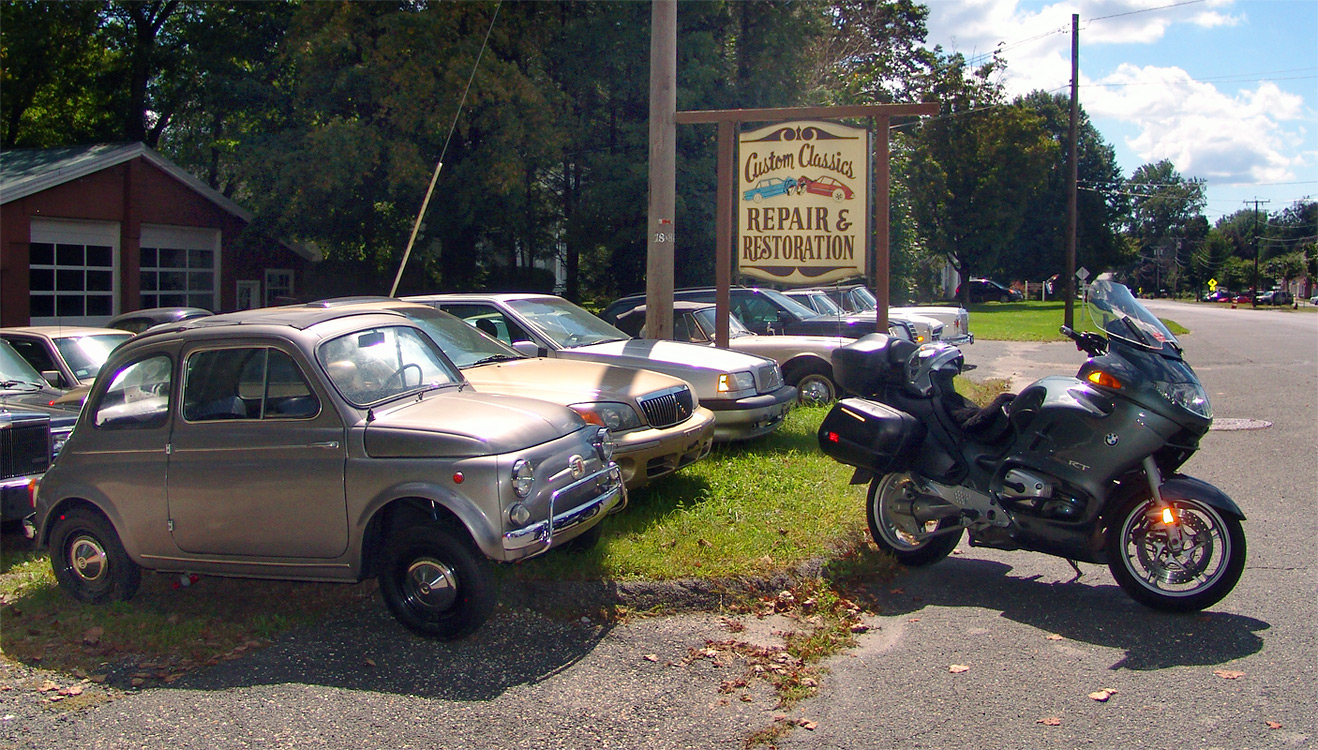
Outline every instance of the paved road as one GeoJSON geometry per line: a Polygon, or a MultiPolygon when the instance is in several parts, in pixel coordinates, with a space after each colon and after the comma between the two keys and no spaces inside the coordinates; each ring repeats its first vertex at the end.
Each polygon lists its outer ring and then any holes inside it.
{"type": "MultiPolygon", "coordinates": [[[[1027,747],[1286,748],[1318,745],[1318,658],[1314,539],[1318,537],[1318,470],[1314,467],[1318,358],[1318,316],[1247,310],[1213,310],[1153,303],[1158,315],[1175,319],[1195,332],[1183,343],[1212,396],[1218,416],[1270,420],[1268,430],[1212,432],[1185,470],[1225,488],[1248,514],[1249,564],[1236,591],[1206,615],[1174,617],[1143,609],[1121,594],[1104,568],[1088,565],[1077,584],[1065,562],[1035,554],[970,550],[876,589],[883,607],[857,648],[831,660],[821,693],[790,713],[816,723],[779,739],[779,746],[799,748],[919,747],[996,748],[1027,747]],[[1104,687],[1118,690],[1105,704],[1085,696],[1104,687]],[[949,673],[952,663],[970,667],[961,674],[949,673]],[[1035,723],[1051,716],[1058,726],[1035,723]]],[[[29,691],[0,692],[0,747],[67,748],[738,748],[749,733],[767,727],[776,713],[762,686],[722,693],[719,687],[742,672],[738,666],[698,655],[708,640],[738,639],[771,644],[790,623],[745,619],[749,631],[733,634],[718,613],[648,618],[617,625],[549,619],[525,610],[500,610],[488,626],[460,644],[435,644],[408,637],[375,602],[343,618],[287,636],[269,648],[178,681],[75,712],[37,706],[29,691]]],[[[1021,357],[1027,348],[980,342],[967,355],[983,374],[1036,375],[1021,357]]],[[[1034,347],[1028,354],[1055,372],[1073,372],[1080,359],[1067,345],[1034,347]]]]}

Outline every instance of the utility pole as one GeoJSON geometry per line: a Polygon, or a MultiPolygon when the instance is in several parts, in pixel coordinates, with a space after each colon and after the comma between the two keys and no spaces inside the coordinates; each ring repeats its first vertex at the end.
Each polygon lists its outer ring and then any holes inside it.
{"type": "Polygon", "coordinates": [[[671,339],[673,331],[675,214],[676,86],[676,50],[677,0],[652,0],[649,136],[649,189],[646,291],[646,324],[648,337],[658,339],[671,339]]]}
{"type": "Polygon", "coordinates": [[[1067,221],[1066,248],[1066,293],[1064,309],[1064,324],[1069,328],[1074,328],[1074,314],[1076,259],[1076,243],[1078,219],[1077,215],[1078,151],[1078,48],[1079,14],[1072,14],[1072,43],[1071,64],[1072,70],[1070,112],[1068,136],[1067,221]]]}
{"type": "Polygon", "coordinates": [[[1251,296],[1251,306],[1256,309],[1258,305],[1259,256],[1258,237],[1258,227],[1259,205],[1269,203],[1269,200],[1263,200],[1255,199],[1251,201],[1243,201],[1247,204],[1252,202],[1254,205],[1254,227],[1253,234],[1254,256],[1253,288],[1251,296]]]}

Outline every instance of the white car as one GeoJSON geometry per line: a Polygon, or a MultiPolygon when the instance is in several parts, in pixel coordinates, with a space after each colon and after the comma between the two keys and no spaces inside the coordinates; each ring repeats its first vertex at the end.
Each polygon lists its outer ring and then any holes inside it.
{"type": "MultiPolygon", "coordinates": [[[[940,341],[957,345],[975,342],[970,328],[968,311],[958,305],[890,306],[889,313],[890,318],[903,319],[912,315],[935,319],[943,325],[940,341]]],[[[807,296],[814,300],[821,295],[833,302],[847,314],[870,312],[877,308],[877,301],[867,287],[859,283],[790,291],[786,293],[797,298],[807,296]]]]}
{"type": "Polygon", "coordinates": [[[637,340],[567,300],[552,295],[525,293],[474,293],[411,296],[403,299],[431,305],[464,320],[525,354],[591,361],[632,368],[655,370],[689,382],[701,405],[715,414],[714,442],[740,441],[760,436],[776,430],[797,400],[797,389],[784,383],[780,366],[771,359],[733,351],[714,349],[676,341],[637,340]]]}

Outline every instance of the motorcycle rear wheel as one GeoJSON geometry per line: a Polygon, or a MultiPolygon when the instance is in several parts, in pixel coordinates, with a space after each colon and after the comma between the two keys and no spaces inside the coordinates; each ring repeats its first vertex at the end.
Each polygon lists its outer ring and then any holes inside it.
{"type": "Polygon", "coordinates": [[[1239,519],[1224,515],[1207,502],[1179,497],[1169,503],[1181,533],[1178,541],[1170,532],[1152,498],[1144,497],[1126,503],[1113,517],[1106,540],[1108,563],[1112,575],[1125,592],[1140,603],[1165,611],[1184,612],[1201,610],[1218,602],[1232,590],[1242,574],[1246,557],[1246,541],[1239,519]]]}
{"type": "MultiPolygon", "coordinates": [[[[874,479],[870,484],[867,500],[867,520],[872,539],[881,550],[892,555],[902,564],[909,567],[930,565],[948,556],[961,540],[963,529],[930,536],[909,511],[913,493],[910,476],[905,473],[893,473],[874,479]]],[[[958,518],[948,517],[938,522],[937,529],[942,530],[958,525],[958,518]]]]}

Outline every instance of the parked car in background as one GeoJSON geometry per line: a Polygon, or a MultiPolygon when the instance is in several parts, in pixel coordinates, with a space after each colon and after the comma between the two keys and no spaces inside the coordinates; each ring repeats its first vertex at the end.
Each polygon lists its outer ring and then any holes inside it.
{"type": "Polygon", "coordinates": [[[528,356],[451,315],[429,305],[388,298],[345,298],[309,303],[303,307],[348,310],[386,310],[401,313],[427,333],[462,373],[465,379],[481,392],[537,398],[568,406],[589,423],[609,427],[614,443],[614,461],[618,464],[628,489],[635,489],[707,456],[712,446],[714,414],[700,405],[687,382],[659,372],[587,361],[528,356]]]}
{"type": "Polygon", "coordinates": [[[141,569],[241,577],[356,582],[375,576],[388,609],[402,624],[420,635],[448,639],[464,636],[483,624],[495,606],[495,592],[489,560],[508,562],[539,555],[589,533],[608,513],[626,503],[608,429],[587,424],[575,411],[541,400],[477,393],[424,331],[396,312],[269,308],[195,319],[138,337],[114,352],[87,400],[83,417],[37,491],[37,528],[61,588],[80,601],[96,604],[131,598],[139,586],[141,569]]]}
{"type": "MultiPolygon", "coordinates": [[[[875,316],[851,316],[821,315],[776,290],[756,287],[731,287],[730,292],[731,311],[750,330],[759,334],[778,334],[857,337],[876,332],[877,324],[875,316]]],[[[611,324],[622,313],[646,303],[645,294],[635,294],[615,300],[599,314],[602,319],[611,324]]],[[[716,290],[710,287],[676,290],[674,300],[682,300],[715,303],[716,290]]],[[[885,334],[914,340],[914,335],[906,324],[894,319],[885,334]]]]}
{"type": "MultiPolygon", "coordinates": [[[[919,305],[915,306],[894,306],[889,308],[889,316],[905,319],[909,316],[921,316],[934,319],[943,326],[937,340],[958,345],[975,342],[969,323],[969,313],[960,305],[919,305]]],[[[788,295],[808,294],[813,301],[822,295],[849,314],[873,314],[877,307],[877,300],[869,289],[863,284],[844,284],[789,291],[788,295]]]]}
{"type": "MultiPolygon", "coordinates": [[[[771,358],[778,363],[787,382],[797,388],[799,401],[804,404],[816,405],[829,403],[838,397],[839,390],[832,372],[832,352],[853,340],[839,337],[811,336],[759,336],[748,329],[733,315],[729,315],[729,349],[771,358]]],[[[710,303],[675,301],[673,308],[673,336],[674,340],[714,347],[717,321],[716,306],[710,303]]],[[[638,338],[645,338],[646,305],[642,305],[620,315],[617,324],[618,329],[638,338]]]]}
{"type": "MultiPolygon", "coordinates": [[[[994,302],[1014,302],[1023,300],[1023,295],[1020,291],[1012,289],[995,281],[989,279],[972,277],[966,284],[969,292],[969,301],[973,303],[994,302]]],[[[956,294],[957,299],[962,299],[962,287],[958,287],[956,294]]]]}
{"type": "Polygon", "coordinates": [[[134,335],[118,329],[92,327],[54,326],[29,326],[0,329],[0,338],[7,342],[56,388],[71,389],[81,385],[90,385],[109,355],[116,348],[134,335]]]}
{"type": "MultiPolygon", "coordinates": [[[[912,308],[898,307],[890,307],[888,311],[888,320],[900,322],[910,329],[913,341],[920,344],[944,340],[945,324],[939,319],[916,312],[912,312],[912,308]]],[[[848,311],[840,307],[837,301],[820,289],[794,289],[783,291],[784,295],[810,308],[820,315],[843,316],[854,316],[858,318],[867,319],[874,317],[877,303],[866,310],[848,311]]]]}
{"type": "Polygon", "coordinates": [[[746,440],[777,430],[797,398],[795,389],[783,381],[781,370],[772,359],[732,351],[712,349],[674,341],[637,340],[568,301],[552,295],[521,293],[490,294],[486,293],[422,295],[404,299],[431,305],[476,326],[525,354],[590,361],[610,365],[654,370],[690,382],[700,404],[713,412],[715,418],[714,441],[719,442],[746,440]]]}
{"type": "Polygon", "coordinates": [[[5,450],[0,465],[0,521],[8,523],[22,520],[35,512],[28,484],[40,476],[59,453],[77,421],[80,402],[60,404],[61,392],[50,387],[46,380],[6,343],[0,339],[0,429],[0,445],[5,450]]]}
{"type": "Polygon", "coordinates": [[[1224,288],[1220,287],[1208,293],[1203,296],[1202,301],[1207,302],[1229,302],[1233,301],[1235,294],[1224,288]]]}
{"type": "Polygon", "coordinates": [[[1252,297],[1250,293],[1247,292],[1236,295],[1232,301],[1238,304],[1252,304],[1252,297]]]}
{"type": "Polygon", "coordinates": [[[1259,304],[1274,305],[1274,306],[1289,305],[1293,304],[1294,300],[1293,296],[1289,291],[1281,289],[1275,289],[1260,294],[1259,299],[1259,304]]]}
{"type": "Polygon", "coordinates": [[[155,325],[163,323],[177,322],[198,317],[211,316],[212,312],[203,308],[191,307],[160,307],[144,309],[123,313],[113,318],[107,323],[106,327],[124,330],[134,333],[139,333],[155,325]]]}

